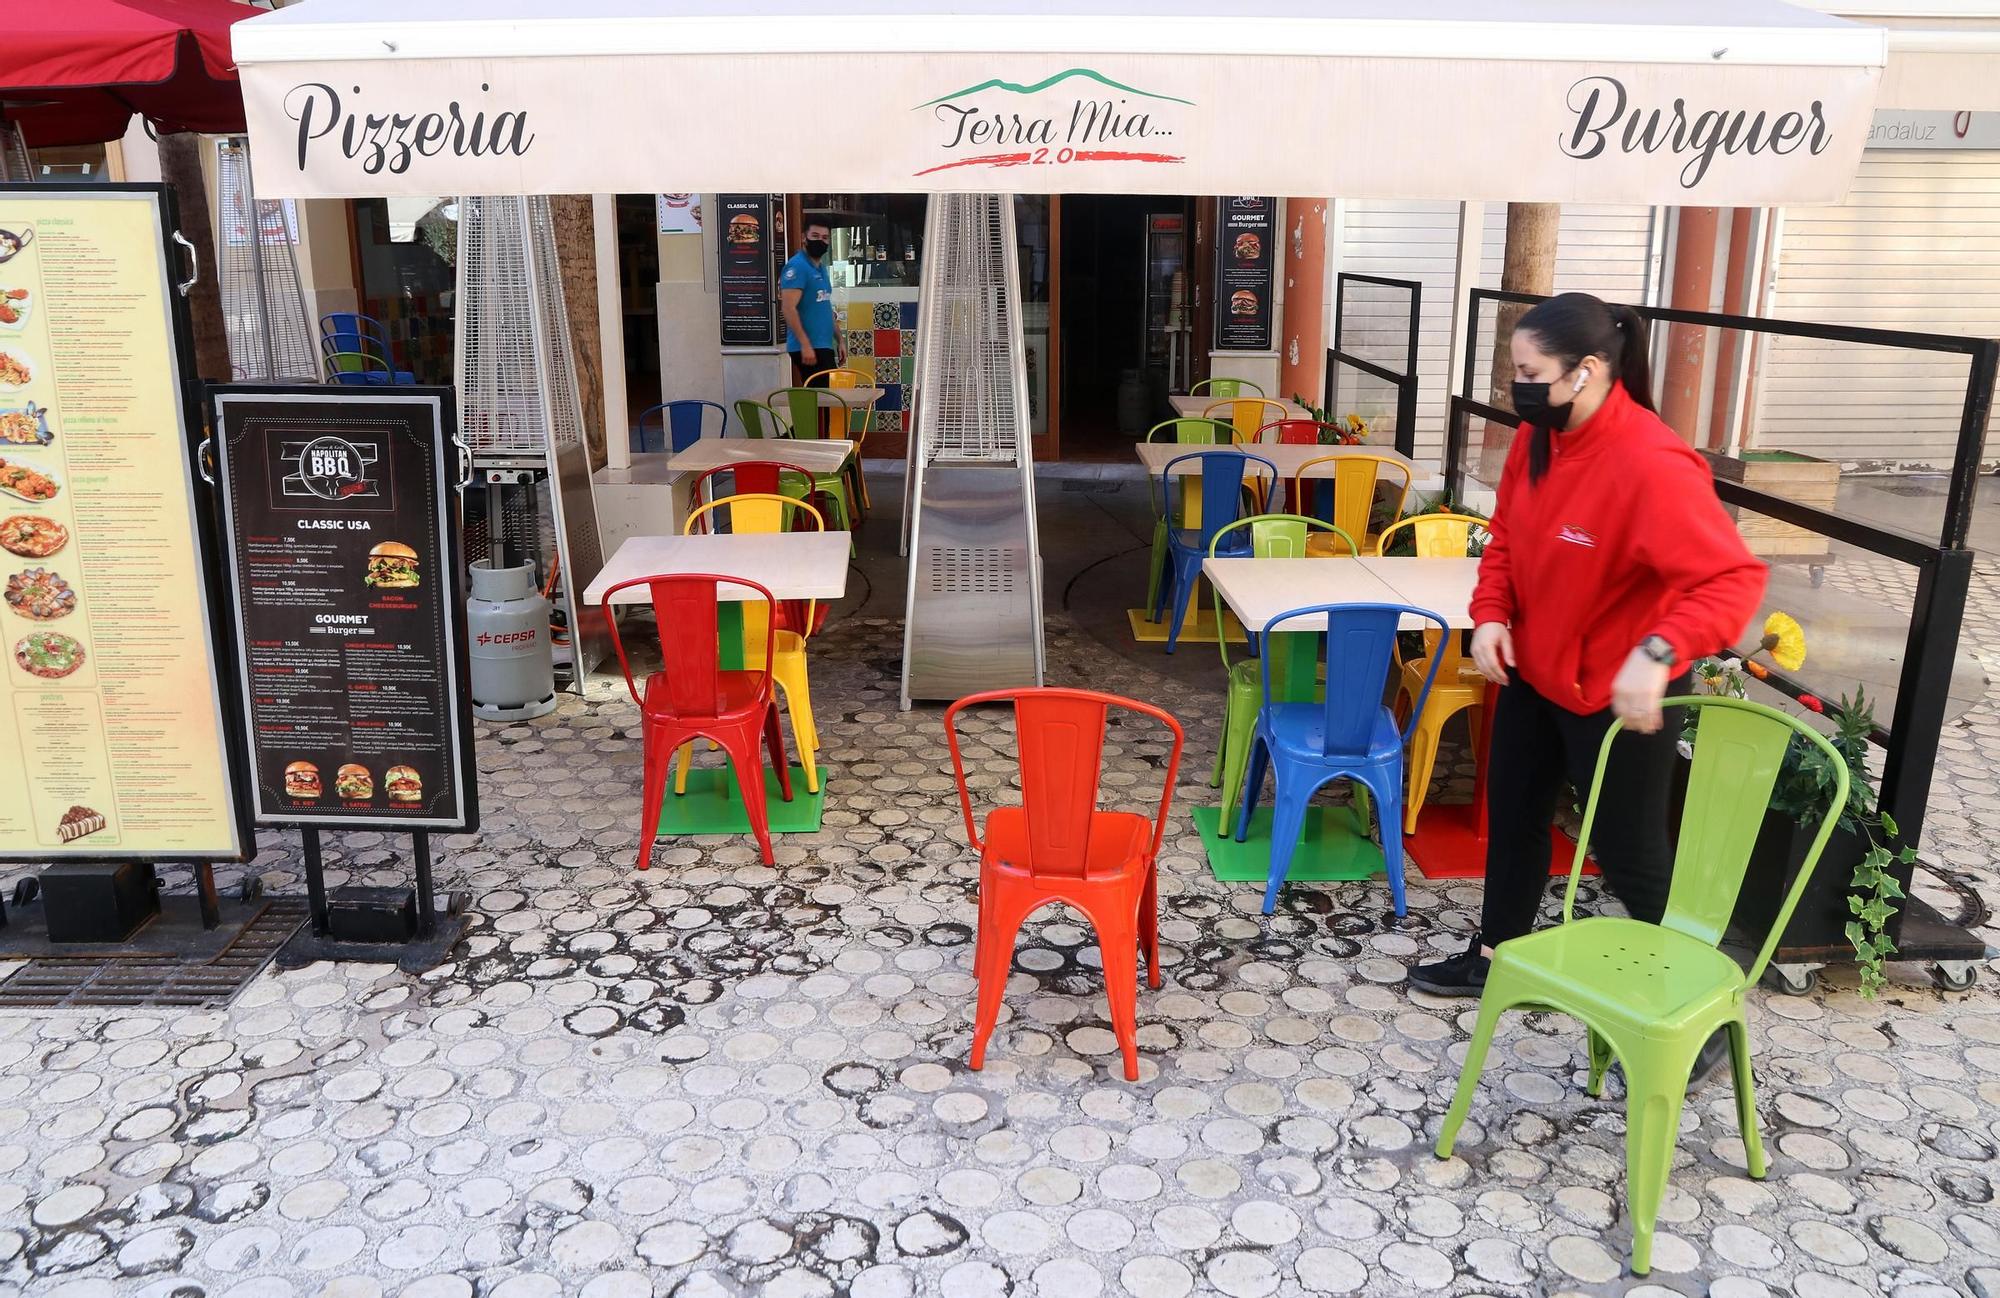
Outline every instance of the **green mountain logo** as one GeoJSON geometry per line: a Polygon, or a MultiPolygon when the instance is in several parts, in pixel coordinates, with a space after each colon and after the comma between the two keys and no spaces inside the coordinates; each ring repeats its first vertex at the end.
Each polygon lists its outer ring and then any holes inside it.
{"type": "Polygon", "coordinates": [[[1086,68],[1071,68],[1035,83],[1027,85],[994,78],[915,106],[917,108],[927,107],[990,90],[1000,90],[1022,95],[1038,93],[1068,79],[1079,77],[1088,79],[1115,90],[1147,98],[1193,106],[1193,101],[1172,96],[1145,91],[1109,78],[1094,70],[1086,68]]]}

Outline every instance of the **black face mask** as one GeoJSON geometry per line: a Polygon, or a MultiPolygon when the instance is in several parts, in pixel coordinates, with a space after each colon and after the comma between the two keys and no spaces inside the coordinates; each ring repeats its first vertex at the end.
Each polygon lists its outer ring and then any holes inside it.
{"type": "Polygon", "coordinates": [[[816,261],[823,259],[828,251],[829,245],[827,241],[823,240],[807,239],[803,246],[809,257],[816,261]]]}
{"type": "Polygon", "coordinates": [[[1512,385],[1512,399],[1516,414],[1525,422],[1534,427],[1558,431],[1565,430],[1573,407],[1568,403],[1559,406],[1550,404],[1551,383],[1516,380],[1512,385]]]}

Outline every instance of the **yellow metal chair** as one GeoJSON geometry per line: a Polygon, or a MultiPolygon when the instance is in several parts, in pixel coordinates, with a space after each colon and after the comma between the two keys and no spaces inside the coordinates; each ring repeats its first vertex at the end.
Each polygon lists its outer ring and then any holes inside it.
{"type": "MultiPolygon", "coordinates": [[[[1423,710],[1416,720],[1406,758],[1405,833],[1413,833],[1429,787],[1443,726],[1455,713],[1466,711],[1473,753],[1479,752],[1487,680],[1463,654],[1459,633],[1425,632],[1426,657],[1402,662],[1396,712],[1404,717],[1417,698],[1424,698],[1423,710]],[[1442,654],[1435,676],[1430,676],[1430,654],[1442,654]],[[1426,679],[1433,681],[1428,696],[1422,694],[1426,679]]],[[[1457,514],[1423,514],[1404,519],[1383,530],[1377,544],[1377,555],[1387,555],[1398,533],[1409,531],[1419,558],[1467,558],[1473,529],[1485,527],[1484,520],[1457,514]]]]}
{"type": "MultiPolygon", "coordinates": [[[[776,608],[781,624],[774,634],[770,675],[783,694],[802,761],[808,793],[819,791],[816,755],[819,744],[812,710],[805,646],[817,616],[817,601],[781,601],[776,608]],[[803,604],[803,612],[786,617],[785,606],[803,604]]],[[[812,520],[806,530],[825,531],[824,517],[807,502],[780,495],[753,493],[723,497],[690,510],[682,534],[715,529],[706,516],[726,509],[731,531],[739,533],[775,533],[792,530],[800,516],[812,520]]],[[[761,671],[767,665],[761,661],[765,618],[772,615],[762,603],[746,603],[743,608],[744,669],[761,671]]],[[[692,744],[679,751],[674,786],[675,794],[685,794],[692,744]]]]}
{"type": "Polygon", "coordinates": [[[1229,423],[1234,431],[1234,441],[1239,444],[1257,443],[1262,431],[1269,424],[1294,417],[1294,412],[1288,404],[1260,396],[1239,397],[1215,401],[1204,409],[1203,417],[1229,423]]]}
{"type": "MultiPolygon", "coordinates": [[[[872,506],[862,468],[865,441],[872,424],[875,407],[881,392],[876,388],[876,395],[863,404],[848,400],[848,425],[847,438],[855,442],[855,450],[847,465],[851,480],[852,493],[859,517],[865,517],[872,506]]],[[[818,372],[806,379],[808,388],[817,385],[843,391],[876,386],[871,377],[851,368],[837,368],[818,372]]]]}
{"type": "MultiPolygon", "coordinates": [[[[1391,502],[1391,517],[1401,517],[1413,482],[1410,468],[1400,460],[1374,455],[1349,453],[1316,457],[1301,464],[1292,481],[1288,505],[1298,513],[1325,518],[1305,493],[1324,479],[1308,477],[1308,471],[1321,465],[1333,465],[1333,503],[1331,523],[1350,536],[1360,538],[1364,550],[1378,541],[1370,528],[1379,486],[1384,474],[1401,479],[1391,502]]],[[[1338,552],[1327,549],[1325,533],[1307,538],[1309,557],[1328,557],[1338,552]]]]}

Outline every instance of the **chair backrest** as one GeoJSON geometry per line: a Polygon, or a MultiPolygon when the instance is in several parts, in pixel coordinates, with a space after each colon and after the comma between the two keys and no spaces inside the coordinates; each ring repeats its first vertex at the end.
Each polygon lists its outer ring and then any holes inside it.
{"type": "Polygon", "coordinates": [[[394,366],[394,352],[386,327],[373,317],[351,312],[333,312],[320,318],[322,347],[331,341],[339,351],[373,351],[394,366]]]}
{"type": "MultiPolygon", "coordinates": [[[[635,578],[618,583],[605,592],[602,611],[616,655],[634,701],[644,706],[645,700],[634,677],[614,614],[613,595],[632,587],[647,586],[659,631],[668,709],[677,715],[695,717],[715,716],[721,711],[720,634],[718,623],[718,593],[724,584],[752,589],[764,605],[765,637],[763,664],[770,663],[775,633],[775,620],[769,616],[775,601],[767,588],[745,578],[703,573],[677,573],[635,578]]],[[[771,682],[766,668],[759,689],[768,696],[771,682]]]]}
{"type": "MultiPolygon", "coordinates": [[[[824,517],[819,510],[802,500],[779,494],[744,492],[700,504],[691,510],[683,528],[683,535],[712,531],[711,519],[725,516],[732,534],[771,534],[797,530],[821,532],[825,530],[824,517]]],[[[817,600],[788,600],[797,615],[794,620],[802,637],[809,635],[817,615],[817,600]]]]}
{"type": "MultiPolygon", "coordinates": [[[[1446,632],[1450,625],[1437,613],[1405,604],[1346,603],[1302,607],[1281,613],[1266,625],[1266,634],[1279,634],[1286,622],[1324,619],[1324,660],[1328,665],[1322,732],[1324,757],[1362,757],[1368,752],[1383,705],[1382,699],[1401,621],[1406,614],[1420,616],[1446,632]]],[[[1413,705],[1408,731],[1420,716],[1438,668],[1435,654],[1423,687],[1413,705]]],[[[1270,655],[1261,660],[1265,706],[1279,700],[1273,691],[1270,655]]]]}
{"type": "Polygon", "coordinates": [[[783,419],[770,406],[751,398],[740,398],[735,403],[736,414],[748,438],[781,438],[789,435],[789,431],[783,419]]]}
{"type": "Polygon", "coordinates": [[[1114,708],[1147,716],[1160,722],[1172,733],[1172,748],[1165,768],[1150,855],[1157,856],[1168,817],[1184,742],[1184,729],[1171,715],[1152,705],[1114,695],[1079,689],[1036,687],[985,692],[963,697],[947,707],[944,722],[969,840],[977,851],[983,849],[966,779],[956,718],[967,707],[1003,702],[1013,703],[1023,809],[1029,837],[1029,860],[1010,864],[1026,867],[1031,875],[1047,878],[1080,878],[1084,872],[1093,816],[1097,809],[1107,712],[1114,708]]]}
{"type": "Polygon", "coordinates": [[[1200,549],[1207,550],[1219,530],[1238,518],[1245,476],[1254,465],[1260,467],[1273,483],[1276,479],[1276,467],[1270,460],[1233,450],[1209,450],[1176,456],[1163,468],[1160,478],[1160,496],[1167,499],[1174,467],[1190,460],[1199,462],[1201,475],[1200,500],[1200,549]]]}
{"type": "Polygon", "coordinates": [[[1271,421],[1258,431],[1258,441],[1292,445],[1316,445],[1322,443],[1322,432],[1326,430],[1338,431],[1338,426],[1318,422],[1308,419],[1287,417],[1271,421]]]}
{"type": "Polygon", "coordinates": [[[1400,532],[1410,532],[1416,556],[1424,558],[1469,558],[1473,530],[1488,528],[1488,521],[1469,515],[1450,513],[1427,513],[1404,518],[1384,529],[1378,539],[1377,554],[1386,557],[1400,532]]]}
{"type": "Polygon", "coordinates": [[[323,357],[326,382],[350,385],[388,385],[393,381],[394,373],[388,362],[381,357],[369,352],[327,351],[323,357]]]}
{"type": "Polygon", "coordinates": [[[1333,499],[1329,520],[1356,538],[1365,538],[1372,520],[1378,485],[1384,473],[1401,482],[1392,499],[1393,517],[1401,516],[1412,482],[1410,468],[1399,460],[1368,454],[1347,453],[1313,458],[1302,463],[1293,479],[1291,501],[1302,512],[1308,512],[1309,494],[1316,480],[1308,476],[1308,470],[1324,465],[1333,466],[1333,499]]]}
{"type": "MultiPolygon", "coordinates": [[[[1781,938],[1825,846],[1848,803],[1850,780],[1847,764],[1823,735],[1800,719],[1761,704],[1723,696],[1684,696],[1663,700],[1669,725],[1676,724],[1674,708],[1689,706],[1699,708],[1690,772],[1671,886],[1661,925],[1711,945],[1718,944],[1730,919],[1788,747],[1798,736],[1818,748],[1835,777],[1820,824],[1742,986],[1755,985],[1781,938]]],[[[1615,721],[1601,745],[1564,901],[1564,921],[1569,920],[1613,742],[1623,727],[1615,721]]]]}
{"type": "Polygon", "coordinates": [[[704,436],[722,437],[726,433],[728,414],[726,408],[718,403],[701,399],[678,399],[664,404],[664,421],[672,451],[684,451],[704,436]]]}
{"type": "Polygon", "coordinates": [[[1234,440],[1234,428],[1225,421],[1198,416],[1184,416],[1161,421],[1149,429],[1144,440],[1150,442],[1167,440],[1186,445],[1231,445],[1234,440]]]}
{"type": "Polygon", "coordinates": [[[1204,410],[1204,417],[1225,419],[1233,429],[1235,441],[1240,444],[1257,442],[1262,430],[1269,423],[1291,417],[1291,408],[1284,403],[1259,396],[1242,396],[1233,399],[1215,401],[1204,410]]]}
{"type": "MultiPolygon", "coordinates": [[[[802,493],[809,490],[812,477],[808,470],[795,464],[773,460],[749,460],[720,465],[702,472],[691,486],[689,499],[699,502],[713,498],[716,480],[726,474],[729,478],[729,489],[724,496],[742,495],[786,496],[786,486],[798,486],[802,493]]],[[[768,514],[773,526],[761,527],[744,526],[733,529],[745,531],[775,531],[781,511],[773,510],[768,514]]],[[[709,515],[702,513],[700,531],[708,531],[709,515]]],[[[739,521],[749,522],[732,511],[728,520],[733,525],[739,521]]]]}
{"type": "Polygon", "coordinates": [[[643,410],[634,422],[629,439],[630,450],[634,453],[658,453],[668,450],[667,431],[663,405],[656,404],[643,410]],[[655,437],[650,435],[656,428],[659,435],[655,437]]]}
{"type": "Polygon", "coordinates": [[[850,389],[870,385],[862,381],[867,377],[857,370],[843,367],[818,371],[807,378],[806,385],[835,389],[850,389]]]}
{"type": "MultiPolygon", "coordinates": [[[[807,387],[818,386],[845,391],[874,386],[871,377],[851,368],[838,368],[816,372],[807,378],[807,387]]],[[[859,443],[865,441],[874,408],[880,397],[879,387],[865,403],[844,397],[848,410],[847,437],[859,443]]]]}
{"type": "Polygon", "coordinates": [[[840,428],[849,428],[851,421],[851,412],[847,402],[835,389],[807,387],[790,387],[775,391],[769,396],[770,404],[784,416],[795,439],[819,439],[824,436],[824,424],[836,419],[840,428]]]}
{"type": "Polygon", "coordinates": [[[1235,398],[1246,394],[1261,397],[1265,395],[1260,385],[1247,379],[1223,377],[1214,377],[1197,382],[1190,388],[1190,395],[1208,395],[1218,398],[1235,398]]]}
{"type": "MultiPolygon", "coordinates": [[[[1309,532],[1322,531],[1339,537],[1346,545],[1350,556],[1358,554],[1353,538],[1325,521],[1295,514],[1262,514],[1239,519],[1218,530],[1209,547],[1208,556],[1214,557],[1226,533],[1247,527],[1251,537],[1251,553],[1253,558],[1307,558],[1306,539],[1309,532]]],[[[1220,592],[1210,582],[1217,628],[1223,626],[1223,603],[1220,592]]],[[[1229,669],[1228,635],[1218,634],[1218,645],[1225,669],[1229,669]]],[[[1283,637],[1311,638],[1308,632],[1279,633],[1283,637]]],[[[1280,693],[1286,692],[1286,682],[1280,681],[1280,693]]]]}

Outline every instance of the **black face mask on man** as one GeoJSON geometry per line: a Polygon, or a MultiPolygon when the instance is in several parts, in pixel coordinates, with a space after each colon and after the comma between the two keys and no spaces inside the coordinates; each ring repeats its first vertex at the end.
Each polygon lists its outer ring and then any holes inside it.
{"type": "Polygon", "coordinates": [[[1589,371],[1583,371],[1568,392],[1569,400],[1558,406],[1550,401],[1553,384],[1518,380],[1512,383],[1512,398],[1515,411],[1522,420],[1533,427],[1557,431],[1564,431],[1569,423],[1575,397],[1587,381],[1589,371]]]}
{"type": "Polygon", "coordinates": [[[807,239],[804,243],[804,249],[810,258],[816,261],[823,259],[829,248],[828,241],[820,239],[807,239]]]}

